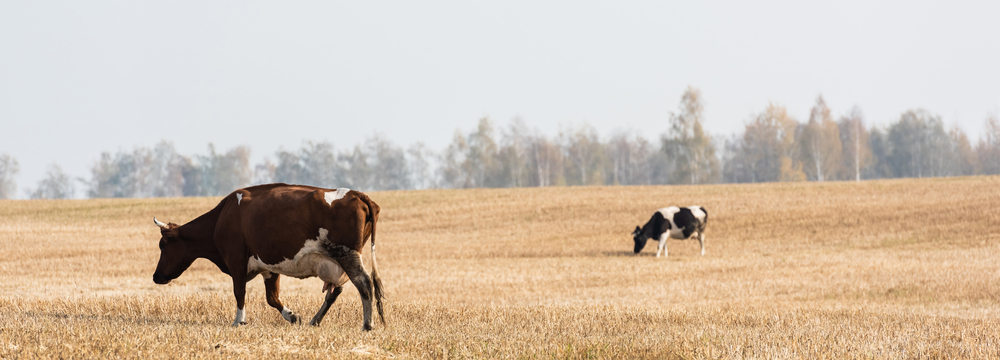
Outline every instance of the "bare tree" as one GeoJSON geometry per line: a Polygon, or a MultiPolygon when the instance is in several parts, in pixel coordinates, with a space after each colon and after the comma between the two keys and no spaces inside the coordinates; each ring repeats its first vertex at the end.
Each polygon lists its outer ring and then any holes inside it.
{"type": "Polygon", "coordinates": [[[239,188],[245,187],[251,183],[253,174],[249,164],[250,151],[248,147],[242,146],[237,146],[223,154],[216,153],[214,145],[209,143],[209,154],[202,156],[196,156],[201,172],[204,192],[198,195],[218,196],[227,194],[239,188]]]}
{"type": "MultiPolygon", "coordinates": [[[[359,184],[346,184],[344,173],[349,171],[341,168],[344,159],[338,159],[332,143],[326,141],[320,142],[306,141],[300,150],[297,158],[300,162],[301,176],[301,184],[329,188],[345,186],[355,187],[359,184]]],[[[351,180],[367,183],[368,176],[367,169],[367,164],[363,164],[359,177],[351,180]]],[[[349,170],[358,170],[354,167],[349,170]]]]}
{"type": "Polygon", "coordinates": [[[848,115],[842,117],[838,123],[840,135],[842,154],[842,158],[844,161],[844,167],[852,170],[855,181],[860,181],[862,170],[872,165],[872,150],[870,144],[870,134],[865,127],[863,114],[858,106],[854,106],[848,115]]]}
{"type": "Polygon", "coordinates": [[[422,142],[418,142],[411,145],[407,150],[406,157],[406,161],[411,179],[410,182],[413,189],[429,189],[438,187],[434,174],[432,161],[435,157],[435,153],[422,142]]]}
{"type": "Polygon", "coordinates": [[[943,123],[939,117],[924,110],[910,110],[903,113],[898,121],[888,128],[889,158],[890,164],[896,177],[911,177],[944,176],[950,175],[949,162],[954,156],[951,150],[951,142],[944,130],[943,123]]]}
{"type": "Polygon", "coordinates": [[[15,178],[19,171],[19,165],[17,161],[13,156],[6,154],[2,154],[0,157],[0,199],[11,199],[15,197],[17,188],[15,178]]]}
{"type": "Polygon", "coordinates": [[[265,157],[262,163],[255,165],[254,168],[252,184],[258,185],[261,184],[266,184],[275,182],[277,167],[269,158],[265,157]]]}
{"type": "Polygon", "coordinates": [[[274,170],[273,180],[276,182],[292,184],[305,184],[308,180],[300,158],[296,153],[279,149],[276,154],[277,160],[274,170]]]}
{"type": "Polygon", "coordinates": [[[148,196],[157,197],[176,197],[183,196],[183,187],[184,183],[183,170],[185,163],[184,157],[178,154],[173,144],[164,140],[155,145],[152,151],[151,166],[149,173],[151,188],[148,193],[148,196]]]}
{"type": "Polygon", "coordinates": [[[495,136],[495,132],[492,122],[485,117],[480,119],[475,130],[467,136],[463,136],[460,130],[456,130],[452,143],[442,152],[439,173],[442,185],[447,187],[456,188],[498,187],[504,184],[503,168],[499,156],[499,147],[495,136]]]}
{"type": "Polygon", "coordinates": [[[360,144],[353,147],[338,154],[338,160],[343,170],[344,177],[343,186],[355,189],[367,189],[373,187],[373,171],[371,164],[370,154],[363,149],[360,144]]]}
{"type": "Polygon", "coordinates": [[[104,198],[113,197],[118,198],[145,197],[152,196],[153,184],[150,172],[153,161],[153,152],[147,148],[137,147],[130,152],[120,150],[114,154],[106,152],[102,153],[100,158],[91,168],[91,179],[88,183],[88,197],[93,198],[104,198]]]}
{"type": "Polygon", "coordinates": [[[976,147],[976,152],[979,164],[981,174],[992,175],[1000,174],[1000,116],[995,113],[989,115],[984,122],[984,130],[976,147]]]}
{"type": "Polygon", "coordinates": [[[641,136],[637,131],[620,131],[612,135],[608,143],[608,153],[612,167],[612,176],[611,183],[617,185],[645,185],[653,183],[651,171],[651,159],[654,151],[649,141],[641,136]]]}
{"type": "Polygon", "coordinates": [[[951,152],[954,156],[954,160],[950,162],[951,168],[950,173],[953,175],[961,175],[965,176],[977,174],[979,166],[977,155],[972,147],[968,137],[956,124],[949,132],[948,135],[951,142],[951,152]]]}
{"type": "Polygon", "coordinates": [[[578,128],[569,127],[560,132],[560,140],[566,160],[564,163],[568,185],[600,185],[603,181],[602,167],[605,156],[603,146],[600,142],[596,131],[593,127],[586,124],[578,128]]]}
{"type": "Polygon", "coordinates": [[[476,130],[468,136],[468,153],[466,156],[467,165],[463,166],[470,174],[473,181],[473,187],[499,187],[502,183],[500,172],[501,168],[498,160],[498,146],[495,135],[495,131],[492,122],[486,117],[479,120],[476,130]]]}
{"type": "Polygon", "coordinates": [[[872,127],[869,132],[869,143],[872,153],[872,164],[868,169],[862,168],[863,173],[862,177],[874,179],[885,178],[890,178],[894,177],[893,170],[889,156],[890,154],[890,144],[887,130],[876,127],[872,127]]]}
{"type": "Polygon", "coordinates": [[[751,170],[748,154],[746,151],[750,148],[744,143],[744,134],[734,134],[729,138],[725,139],[723,149],[721,161],[723,170],[723,181],[730,183],[745,183],[754,182],[756,177],[751,170]]]}
{"type": "Polygon", "coordinates": [[[75,187],[69,175],[63,172],[61,168],[56,164],[51,164],[46,171],[46,177],[38,183],[38,187],[29,193],[30,199],[64,199],[73,198],[75,191],[75,187]]]}
{"type": "Polygon", "coordinates": [[[365,141],[364,151],[368,154],[369,166],[371,170],[372,176],[368,189],[375,190],[399,190],[411,188],[409,168],[406,163],[406,154],[403,149],[386,139],[384,135],[376,134],[365,141]]]}
{"type": "Polygon", "coordinates": [[[500,186],[507,187],[519,187],[528,186],[530,170],[529,165],[529,155],[531,151],[531,146],[530,131],[526,123],[519,117],[515,117],[506,127],[501,129],[501,137],[500,148],[498,152],[501,176],[500,186]]]}
{"type": "Polygon", "coordinates": [[[442,186],[448,188],[469,188],[474,186],[474,182],[469,173],[464,167],[467,162],[466,158],[468,153],[468,144],[465,138],[458,129],[454,133],[452,143],[441,153],[440,164],[438,171],[438,175],[442,186]]]}
{"type": "Polygon", "coordinates": [[[189,157],[182,157],[181,162],[182,176],[184,180],[183,190],[183,196],[205,196],[207,192],[205,185],[206,184],[204,170],[202,167],[198,166],[194,160],[189,157]]]}
{"type": "Polygon", "coordinates": [[[541,187],[551,186],[564,184],[564,179],[562,170],[563,157],[558,145],[549,139],[543,134],[536,129],[534,134],[530,139],[530,151],[529,160],[533,169],[531,176],[533,185],[541,187]]]}

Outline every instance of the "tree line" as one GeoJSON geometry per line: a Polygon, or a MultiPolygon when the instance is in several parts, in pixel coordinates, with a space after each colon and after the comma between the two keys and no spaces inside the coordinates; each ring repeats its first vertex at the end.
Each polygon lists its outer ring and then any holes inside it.
{"type": "MultiPolygon", "coordinates": [[[[946,128],[940,116],[921,109],[904,111],[897,120],[884,127],[866,125],[863,114],[857,106],[835,119],[821,95],[803,123],[789,115],[784,107],[773,103],[749,119],[740,133],[727,136],[713,136],[704,131],[704,106],[700,90],[689,87],[682,97],[678,109],[668,116],[665,132],[652,140],[635,131],[619,130],[603,138],[589,125],[563,127],[556,136],[547,136],[518,117],[501,126],[485,117],[468,133],[457,129],[449,146],[437,152],[418,142],[404,149],[378,133],[351,147],[336,149],[332,143],[305,141],[298,150],[280,150],[258,164],[250,165],[250,148],[241,145],[219,153],[211,143],[204,155],[181,156],[170,142],[162,141],[151,148],[137,147],[130,151],[104,152],[92,165],[89,179],[69,177],[56,165],[50,166],[44,179],[24,193],[34,199],[73,198],[78,184],[89,198],[142,197],[219,196],[248,185],[277,182],[358,189],[363,191],[441,188],[522,187],[597,185],[703,184],[790,181],[820,181],[1000,174],[1000,121],[995,114],[985,118],[983,135],[975,146],[958,127],[946,128]]],[[[14,177],[19,169],[17,159],[0,153],[0,199],[13,198],[17,189],[14,177]]]]}

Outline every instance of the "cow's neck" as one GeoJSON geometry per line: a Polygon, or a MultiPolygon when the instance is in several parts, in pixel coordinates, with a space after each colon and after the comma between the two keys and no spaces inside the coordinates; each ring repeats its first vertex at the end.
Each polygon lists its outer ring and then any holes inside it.
{"type": "Polygon", "coordinates": [[[214,263],[225,273],[229,274],[229,271],[214,239],[215,228],[222,208],[221,204],[214,209],[183,225],[179,229],[181,237],[187,241],[192,254],[198,258],[204,258],[214,263]]]}

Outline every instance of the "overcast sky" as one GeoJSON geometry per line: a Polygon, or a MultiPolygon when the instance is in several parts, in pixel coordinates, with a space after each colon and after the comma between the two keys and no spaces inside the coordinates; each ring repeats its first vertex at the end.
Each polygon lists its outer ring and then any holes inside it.
{"type": "Polygon", "coordinates": [[[242,144],[252,148],[254,164],[279,149],[298,150],[304,140],[329,141],[341,149],[379,132],[403,147],[420,140],[437,151],[447,146],[457,128],[468,133],[484,115],[503,125],[516,115],[552,137],[563,127],[589,123],[604,137],[617,129],[636,129],[652,140],[662,133],[684,90],[689,84],[703,91],[707,129],[714,134],[733,134],[771,102],[785,106],[802,122],[821,93],[837,118],[857,104],[870,124],[888,124],[909,108],[923,108],[940,115],[948,126],[958,125],[976,141],[988,114],[1000,111],[1000,2],[841,1],[833,2],[648,2],[520,1],[485,2],[245,1],[11,1],[0,2],[0,154],[11,154],[21,163],[17,192],[37,186],[49,164],[56,163],[73,176],[87,178],[101,152],[117,152],[168,140],[184,155],[205,154],[210,142],[221,152],[242,144]]]}

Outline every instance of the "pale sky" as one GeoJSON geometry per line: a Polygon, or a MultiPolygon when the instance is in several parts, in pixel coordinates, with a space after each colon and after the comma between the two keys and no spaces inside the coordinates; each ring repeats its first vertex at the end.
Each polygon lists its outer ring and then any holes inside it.
{"type": "Polygon", "coordinates": [[[251,147],[255,164],[279,149],[298,150],[304,140],[330,141],[339,149],[353,145],[377,132],[404,147],[421,140],[437,152],[448,144],[457,128],[468,133],[484,115],[503,126],[515,115],[553,137],[562,126],[590,123],[605,138],[617,129],[636,129],[653,141],[658,138],[688,85],[702,89],[707,127],[711,133],[728,135],[740,131],[745,121],[772,102],[786,106],[795,118],[804,122],[818,94],[823,95],[836,118],[859,105],[869,124],[888,124],[908,109],[923,108],[964,129],[975,142],[988,114],[1000,111],[1000,2],[840,1],[665,2],[507,1],[498,2],[230,1],[10,1],[0,2],[0,154],[10,154],[19,161],[18,194],[35,187],[53,162],[75,177],[90,178],[90,168],[103,152],[117,152],[168,140],[184,155],[205,154],[210,142],[221,152],[242,144],[251,147]]]}

